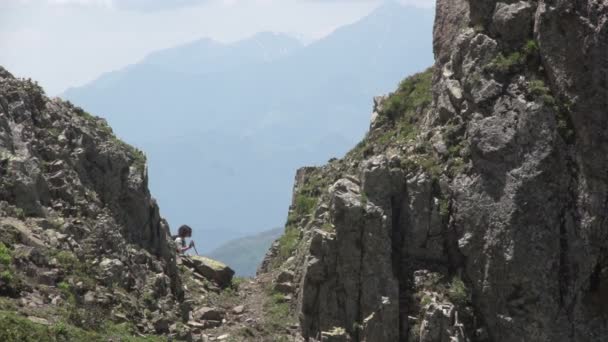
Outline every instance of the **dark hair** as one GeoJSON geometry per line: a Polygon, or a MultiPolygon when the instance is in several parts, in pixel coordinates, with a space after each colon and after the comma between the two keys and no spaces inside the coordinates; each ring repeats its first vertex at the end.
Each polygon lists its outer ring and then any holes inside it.
{"type": "Polygon", "coordinates": [[[178,230],[178,236],[180,237],[184,237],[192,234],[192,228],[187,225],[182,225],[178,230]]]}

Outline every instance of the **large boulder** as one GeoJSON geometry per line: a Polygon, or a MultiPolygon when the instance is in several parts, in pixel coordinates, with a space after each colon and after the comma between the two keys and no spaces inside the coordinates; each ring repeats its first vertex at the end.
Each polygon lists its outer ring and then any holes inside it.
{"type": "Polygon", "coordinates": [[[217,284],[221,288],[228,287],[231,283],[235,272],[228,266],[216,260],[201,256],[192,256],[188,257],[184,257],[182,261],[184,265],[191,268],[196,272],[217,284]]]}

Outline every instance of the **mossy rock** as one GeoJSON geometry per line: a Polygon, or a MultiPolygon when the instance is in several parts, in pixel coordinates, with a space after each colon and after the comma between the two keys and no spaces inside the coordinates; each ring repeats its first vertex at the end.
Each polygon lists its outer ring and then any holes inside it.
{"type": "Polygon", "coordinates": [[[221,288],[227,288],[232,282],[232,278],[235,272],[228,266],[216,260],[201,256],[189,256],[182,259],[184,265],[191,268],[194,271],[217,284],[221,288]]]}

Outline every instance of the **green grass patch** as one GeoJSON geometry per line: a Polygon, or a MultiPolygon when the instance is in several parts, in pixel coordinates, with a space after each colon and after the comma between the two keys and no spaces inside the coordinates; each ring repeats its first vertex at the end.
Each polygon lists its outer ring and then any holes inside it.
{"type": "Polygon", "coordinates": [[[418,164],[423,170],[434,178],[439,178],[442,172],[441,166],[439,162],[434,157],[430,155],[426,155],[418,161],[418,164]]]}
{"type": "Polygon", "coordinates": [[[537,59],[539,52],[539,48],[538,43],[534,40],[529,40],[523,45],[519,51],[512,52],[507,55],[501,53],[493,59],[487,67],[489,70],[507,74],[515,72],[522,69],[527,64],[532,61],[537,59]]]}
{"type": "Polygon", "coordinates": [[[54,256],[57,261],[61,267],[63,269],[69,273],[83,273],[86,271],[86,267],[83,264],[72,252],[68,251],[61,251],[57,253],[54,256]]]}
{"type": "Polygon", "coordinates": [[[398,116],[409,111],[414,111],[419,108],[428,106],[432,101],[432,95],[431,90],[433,69],[429,68],[423,72],[411,76],[402,81],[399,86],[397,91],[390,96],[385,110],[398,116]]]}
{"type": "Polygon", "coordinates": [[[521,65],[525,60],[523,56],[520,52],[514,52],[506,56],[501,53],[491,62],[491,67],[495,70],[502,73],[508,73],[512,71],[517,67],[521,65]]]}
{"type": "Polygon", "coordinates": [[[529,56],[533,56],[538,54],[540,49],[537,41],[535,40],[528,40],[524,45],[522,49],[524,55],[529,56]]]}
{"type": "Polygon", "coordinates": [[[289,303],[285,301],[284,295],[268,290],[268,295],[263,307],[264,313],[263,322],[264,330],[271,335],[278,333],[284,332],[289,325],[293,324],[296,320],[293,316],[290,310],[289,303]]]}
{"type": "Polygon", "coordinates": [[[295,211],[298,216],[311,214],[317,203],[318,198],[311,197],[305,194],[300,193],[296,196],[295,207],[295,211]]]}
{"type": "Polygon", "coordinates": [[[544,81],[536,79],[529,82],[529,86],[528,90],[532,96],[541,100],[545,104],[549,106],[555,106],[556,102],[555,98],[551,94],[551,90],[546,85],[544,81]]]}
{"type": "Polygon", "coordinates": [[[276,260],[283,261],[289,258],[295,251],[300,240],[300,231],[295,227],[291,226],[287,226],[285,232],[279,239],[279,251],[278,256],[276,260]]]}
{"type": "Polygon", "coordinates": [[[11,312],[4,311],[0,311],[0,341],[7,342],[51,342],[86,341],[99,342],[112,341],[135,342],[155,342],[166,341],[166,337],[154,336],[144,337],[134,336],[134,330],[127,324],[116,325],[110,324],[103,324],[103,332],[97,332],[85,330],[74,326],[68,323],[62,322],[48,326],[35,323],[24,317],[11,312]]]}
{"type": "Polygon", "coordinates": [[[433,72],[433,68],[429,68],[423,72],[408,77],[401,82],[396,91],[388,95],[382,104],[381,109],[379,113],[382,124],[380,129],[374,131],[363,140],[355,149],[351,150],[347,156],[357,158],[363,158],[366,151],[373,147],[384,147],[396,144],[403,144],[414,139],[418,133],[417,125],[420,118],[420,112],[430,105],[432,101],[432,94],[431,89],[433,72]]]}

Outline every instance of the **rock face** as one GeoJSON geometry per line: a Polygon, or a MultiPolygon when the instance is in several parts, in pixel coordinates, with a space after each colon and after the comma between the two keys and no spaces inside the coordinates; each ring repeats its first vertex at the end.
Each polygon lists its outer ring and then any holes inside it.
{"type": "Polygon", "coordinates": [[[30,81],[17,79],[0,67],[0,249],[4,249],[5,262],[1,265],[0,296],[7,295],[21,299],[24,304],[33,308],[49,308],[48,312],[69,306],[76,325],[90,326],[101,319],[120,320],[127,317],[145,332],[164,332],[164,324],[152,322],[176,320],[175,310],[183,292],[175,260],[175,249],[169,238],[169,228],[159,214],[159,208],[149,192],[145,159],[143,153],[117,139],[104,120],[92,116],[84,111],[58,99],[48,99],[38,85],[30,81]]]}
{"type": "Polygon", "coordinates": [[[395,93],[376,99],[371,130],[364,141],[343,159],[319,168],[308,168],[298,172],[286,233],[273,247],[260,271],[278,275],[292,270],[297,302],[291,309],[300,319],[302,336],[309,340],[404,341],[599,341],[608,340],[608,233],[608,173],[608,3],[597,0],[569,1],[486,1],[438,0],[434,42],[436,66],[403,82],[395,93]]]}

